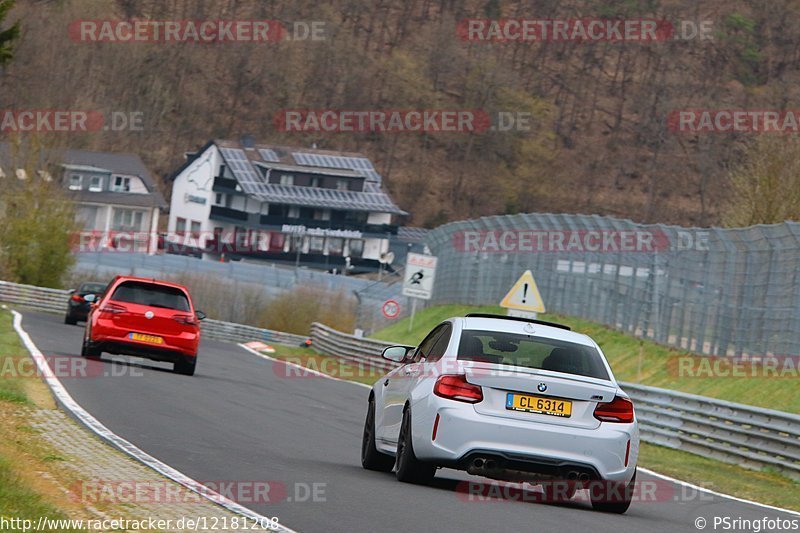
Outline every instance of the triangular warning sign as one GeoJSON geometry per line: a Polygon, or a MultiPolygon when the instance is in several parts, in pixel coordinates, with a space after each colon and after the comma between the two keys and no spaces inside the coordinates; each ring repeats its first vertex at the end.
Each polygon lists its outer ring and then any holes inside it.
{"type": "Polygon", "coordinates": [[[528,311],[540,313],[545,313],[545,306],[531,271],[527,269],[503,299],[500,303],[501,307],[523,311],[528,311]]]}

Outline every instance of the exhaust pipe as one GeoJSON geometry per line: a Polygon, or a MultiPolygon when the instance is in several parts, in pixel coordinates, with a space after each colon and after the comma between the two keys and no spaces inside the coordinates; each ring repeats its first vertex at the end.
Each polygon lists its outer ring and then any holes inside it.
{"type": "Polygon", "coordinates": [[[584,483],[587,483],[590,479],[590,477],[588,473],[581,473],[579,477],[579,480],[584,483]]]}
{"type": "Polygon", "coordinates": [[[496,468],[497,466],[497,462],[494,460],[490,460],[492,459],[485,461],[485,465],[486,469],[492,470],[496,468]]]}
{"type": "Polygon", "coordinates": [[[480,458],[475,458],[472,463],[472,466],[477,469],[482,469],[484,466],[486,462],[484,459],[479,457],[480,458]]]}
{"type": "Polygon", "coordinates": [[[576,471],[570,471],[567,476],[567,479],[570,481],[574,481],[578,480],[579,476],[579,473],[576,471]]]}

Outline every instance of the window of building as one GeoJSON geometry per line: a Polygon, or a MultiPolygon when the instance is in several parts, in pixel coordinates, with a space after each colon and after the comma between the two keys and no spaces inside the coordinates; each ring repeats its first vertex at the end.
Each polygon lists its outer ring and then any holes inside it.
{"type": "Polygon", "coordinates": [[[191,236],[196,239],[200,238],[201,228],[201,223],[198,221],[191,221],[191,236]]]}
{"type": "Polygon", "coordinates": [[[325,239],[322,237],[309,237],[309,250],[312,252],[323,252],[324,243],[325,239]]]}
{"type": "Polygon", "coordinates": [[[176,221],[175,233],[179,235],[185,235],[186,231],[186,225],[187,221],[185,218],[179,217],[178,217],[176,221]]]}
{"type": "Polygon", "coordinates": [[[292,175],[286,174],[282,174],[280,177],[280,185],[294,185],[294,176],[292,175]]]}
{"type": "Polygon", "coordinates": [[[90,180],[89,191],[94,192],[102,192],[102,178],[99,176],[92,176],[90,180]]]}
{"type": "Polygon", "coordinates": [[[308,219],[313,219],[314,217],[315,210],[313,208],[307,207],[300,207],[299,210],[299,218],[308,219]]]}
{"type": "Polygon", "coordinates": [[[112,191],[117,192],[130,192],[130,181],[131,181],[129,177],[121,176],[115,176],[113,182],[112,191]]]}
{"type": "Polygon", "coordinates": [[[71,174],[69,180],[69,184],[68,189],[74,191],[82,189],[82,176],[78,174],[71,174]]]}
{"type": "Polygon", "coordinates": [[[314,187],[320,187],[320,178],[315,176],[316,177],[311,177],[310,181],[309,186],[314,187]]]}
{"type": "Polygon", "coordinates": [[[127,209],[114,209],[113,222],[113,229],[117,231],[140,231],[142,228],[143,212],[127,209]]]}
{"type": "Polygon", "coordinates": [[[353,239],[348,242],[349,255],[352,257],[361,257],[363,253],[363,248],[364,244],[363,240],[357,239],[353,239]]]}
{"type": "Polygon", "coordinates": [[[270,233],[269,251],[282,252],[284,247],[286,236],[285,234],[279,233],[270,233]]]}
{"type": "Polygon", "coordinates": [[[215,196],[215,205],[223,205],[224,203],[224,194],[220,193],[216,193],[215,196]]]}
{"type": "Polygon", "coordinates": [[[344,239],[340,238],[331,238],[333,237],[327,239],[327,252],[332,255],[342,255],[343,251],[344,243],[344,239]]]}
{"type": "Polygon", "coordinates": [[[288,218],[299,218],[300,216],[300,209],[296,206],[293,206],[289,207],[288,212],[287,214],[288,218]]]}
{"type": "Polygon", "coordinates": [[[94,206],[79,206],[76,212],[76,220],[83,230],[94,230],[98,211],[98,208],[94,206]]]}
{"type": "Polygon", "coordinates": [[[330,212],[330,210],[326,209],[315,209],[313,215],[314,220],[321,220],[326,221],[331,219],[330,212]]]}
{"type": "Polygon", "coordinates": [[[344,179],[338,179],[336,182],[336,190],[339,191],[345,191],[349,190],[349,185],[348,180],[344,179]]]}

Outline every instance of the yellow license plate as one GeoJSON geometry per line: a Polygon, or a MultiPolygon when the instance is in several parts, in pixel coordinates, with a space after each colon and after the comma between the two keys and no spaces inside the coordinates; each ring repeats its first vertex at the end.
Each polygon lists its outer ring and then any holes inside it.
{"type": "Polygon", "coordinates": [[[531,395],[507,393],[506,408],[511,410],[562,417],[571,417],[572,402],[568,400],[540,397],[531,395]]]}
{"type": "Polygon", "coordinates": [[[163,339],[159,336],[151,335],[136,333],[130,333],[130,339],[155,344],[163,344],[163,339]]]}

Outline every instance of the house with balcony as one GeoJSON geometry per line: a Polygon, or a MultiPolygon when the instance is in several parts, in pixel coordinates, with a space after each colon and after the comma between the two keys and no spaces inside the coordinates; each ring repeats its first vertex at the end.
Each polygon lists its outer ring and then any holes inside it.
{"type": "Polygon", "coordinates": [[[303,266],[331,271],[354,273],[377,271],[388,256],[390,241],[399,231],[393,218],[405,214],[382,189],[381,177],[363,154],[260,144],[244,139],[240,141],[212,140],[197,151],[186,155],[186,162],[171,176],[172,194],[166,247],[168,252],[191,254],[213,260],[254,260],[303,266]]]}
{"type": "MultiPolygon", "coordinates": [[[[80,250],[121,250],[148,253],[156,253],[158,246],[157,230],[160,213],[168,206],[140,157],[136,154],[103,152],[67,149],[63,150],[44,150],[36,155],[42,169],[37,171],[51,179],[57,179],[76,205],[76,218],[81,230],[80,250]]],[[[18,162],[24,160],[9,143],[0,143],[0,177],[26,178],[24,165],[18,162]]]]}

